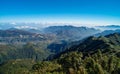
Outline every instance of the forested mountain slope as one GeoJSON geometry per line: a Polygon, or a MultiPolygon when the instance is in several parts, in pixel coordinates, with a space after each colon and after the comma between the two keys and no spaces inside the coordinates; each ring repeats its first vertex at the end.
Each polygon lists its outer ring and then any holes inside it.
{"type": "MultiPolygon", "coordinates": [[[[23,74],[27,74],[25,73],[32,74],[67,74],[120,74],[120,34],[116,33],[105,36],[95,37],[89,37],[82,42],[78,43],[78,42],[70,47],[69,47],[64,51],[59,54],[54,55],[55,57],[48,61],[47,60],[39,61],[35,62],[37,61],[33,60],[37,58],[37,57],[30,55],[22,53],[24,54],[22,55],[26,55],[26,58],[28,55],[29,59],[31,57],[34,57],[34,59],[29,60],[31,59],[22,60],[24,59],[18,59],[6,62],[2,64],[1,63],[0,69],[0,73],[3,74],[7,74],[11,73],[14,74],[19,72],[23,74]],[[27,64],[24,62],[28,61],[28,63],[27,64]]],[[[32,51],[34,51],[38,49],[33,50],[34,46],[33,47],[32,45],[30,53],[32,51]]],[[[26,51],[29,46],[30,45],[25,46],[26,50],[25,48],[26,51]]]]}

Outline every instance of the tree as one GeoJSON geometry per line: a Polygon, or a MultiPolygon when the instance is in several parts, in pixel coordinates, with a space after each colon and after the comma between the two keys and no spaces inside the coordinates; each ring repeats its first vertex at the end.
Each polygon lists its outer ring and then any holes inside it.
{"type": "Polygon", "coordinates": [[[74,71],[77,72],[79,68],[80,64],[81,66],[82,61],[81,57],[82,59],[82,53],[75,52],[71,52],[71,53],[66,54],[62,56],[61,57],[59,61],[59,62],[62,66],[63,70],[67,72],[65,73],[69,73],[69,67],[72,71],[72,69],[76,70],[74,71]]]}

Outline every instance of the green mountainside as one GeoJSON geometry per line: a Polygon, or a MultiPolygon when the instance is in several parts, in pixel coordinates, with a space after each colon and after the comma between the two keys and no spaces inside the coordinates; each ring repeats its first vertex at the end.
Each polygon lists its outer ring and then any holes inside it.
{"type": "MultiPolygon", "coordinates": [[[[69,47],[65,50],[58,54],[54,55],[54,58],[48,61],[46,60],[40,61],[36,61],[34,60],[38,57],[33,56],[35,55],[28,54],[24,54],[24,53],[21,55],[25,55],[27,58],[23,60],[24,59],[21,59],[11,60],[2,64],[1,63],[0,70],[0,74],[17,74],[15,73],[24,74],[120,74],[120,34],[116,33],[108,35],[107,36],[93,37],[92,36],[85,39],[81,42],[80,43],[76,43],[76,46],[75,44],[69,47]],[[30,57],[34,57],[34,59],[26,59],[28,58],[32,58],[30,57]]],[[[37,49],[35,49],[33,50],[34,46],[32,46],[29,44],[24,47],[25,49],[24,51],[28,51],[27,48],[32,49],[27,53],[33,52],[32,54],[36,54],[33,51],[37,51],[37,49]]]]}

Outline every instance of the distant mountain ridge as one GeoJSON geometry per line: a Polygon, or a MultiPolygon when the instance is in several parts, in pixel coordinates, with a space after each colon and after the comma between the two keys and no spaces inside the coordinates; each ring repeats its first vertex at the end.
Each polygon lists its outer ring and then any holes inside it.
{"type": "Polygon", "coordinates": [[[108,25],[106,26],[96,26],[96,28],[102,30],[102,31],[107,30],[113,30],[120,29],[120,25],[108,25]]]}
{"type": "Polygon", "coordinates": [[[41,29],[43,27],[42,24],[36,23],[18,23],[12,22],[14,23],[0,23],[0,29],[2,30],[6,30],[10,28],[23,29],[41,29]]]}
{"type": "Polygon", "coordinates": [[[89,36],[93,35],[100,32],[98,31],[100,30],[97,30],[93,28],[81,27],[67,26],[52,26],[48,27],[44,29],[44,33],[52,34],[56,35],[58,39],[69,39],[67,40],[71,39],[69,40],[75,40],[76,39],[77,40],[82,39],[89,36]]]}
{"type": "Polygon", "coordinates": [[[30,32],[17,29],[13,28],[11,28],[7,30],[0,30],[0,37],[8,37],[13,36],[13,37],[21,35],[34,35],[36,33],[30,33],[30,32]]]}
{"type": "Polygon", "coordinates": [[[55,38],[49,35],[40,34],[36,33],[30,33],[32,32],[22,30],[11,28],[12,29],[4,30],[0,30],[0,44],[4,43],[4,44],[8,43],[6,44],[10,43],[8,44],[22,43],[32,42],[36,43],[42,41],[48,40],[53,38],[55,38]]]}
{"type": "Polygon", "coordinates": [[[102,32],[96,34],[93,36],[103,36],[115,33],[120,33],[120,29],[115,29],[117,30],[106,30],[102,32]]]}
{"type": "MultiPolygon", "coordinates": [[[[10,28],[17,28],[17,29],[36,29],[39,30],[44,28],[46,27],[49,26],[49,23],[45,24],[44,23],[25,23],[23,22],[23,23],[15,23],[16,22],[0,23],[0,28],[1,30],[5,30],[10,28]],[[44,26],[47,25],[47,26],[44,26]]],[[[115,30],[115,29],[120,29],[120,25],[117,25],[117,24],[115,25],[113,24],[113,25],[106,25],[106,26],[96,26],[92,28],[97,28],[102,30],[102,29],[105,29],[105,30],[115,30]]],[[[55,24],[53,24],[53,27],[55,24]]],[[[68,25],[69,27],[70,25],[68,25]]],[[[51,24],[50,24],[51,25],[51,24]]],[[[62,24],[63,25],[63,24],[62,24]]],[[[66,25],[67,26],[67,25],[66,25]]],[[[84,26],[84,25],[83,26],[84,26]]],[[[60,27],[60,26],[59,26],[60,27]]]]}
{"type": "MultiPolygon", "coordinates": [[[[47,27],[41,30],[31,29],[22,29],[10,28],[6,30],[0,30],[0,37],[14,37],[12,38],[16,37],[21,38],[21,37],[32,38],[32,39],[34,38],[36,40],[41,37],[43,39],[49,38],[47,39],[49,39],[53,37],[52,41],[53,40],[55,40],[59,41],[63,40],[72,41],[79,40],[89,36],[91,36],[97,33],[99,33],[99,30],[97,30],[93,28],[81,27],[67,26],[49,26],[51,27],[47,27]]],[[[1,41],[3,41],[2,39],[1,41]]]]}

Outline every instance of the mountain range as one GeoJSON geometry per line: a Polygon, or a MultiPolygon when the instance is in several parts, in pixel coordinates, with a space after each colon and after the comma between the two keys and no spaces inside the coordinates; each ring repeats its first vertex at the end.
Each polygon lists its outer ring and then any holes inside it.
{"type": "Polygon", "coordinates": [[[113,30],[120,29],[120,25],[108,25],[106,26],[96,26],[95,28],[102,30],[102,31],[107,30],[113,30]]]}
{"type": "Polygon", "coordinates": [[[100,32],[100,31],[93,28],[84,27],[80,27],[68,26],[52,26],[48,27],[43,30],[45,34],[46,33],[49,34],[53,34],[58,38],[56,39],[67,40],[74,40],[72,41],[76,40],[79,40],[84,38],[95,34],[100,32]]]}
{"type": "MultiPolygon", "coordinates": [[[[11,72],[11,71],[15,73],[19,72],[20,73],[39,73],[54,73],[73,74],[77,73],[78,74],[85,74],[83,73],[90,74],[92,73],[97,74],[105,74],[103,73],[110,74],[119,74],[120,72],[120,35],[119,33],[113,33],[115,34],[110,34],[106,36],[102,36],[96,37],[92,36],[85,39],[82,42],[80,41],[73,45],[71,43],[71,46],[66,48],[65,50],[60,52],[60,53],[55,54],[51,57],[54,57],[48,61],[44,59],[44,60],[39,62],[35,62],[35,59],[40,59],[41,54],[43,58],[43,51],[45,51],[46,50],[41,50],[41,52],[42,53],[37,53],[34,51],[40,51],[40,48],[39,50],[35,47],[39,47],[39,45],[37,46],[30,43],[24,46],[24,49],[20,49],[19,51],[18,58],[1,64],[0,69],[0,73],[2,74],[6,74],[11,72]],[[21,69],[25,69],[24,70],[24,71],[25,72],[21,71],[21,69]],[[22,59],[23,57],[24,59],[24,60],[22,59]],[[19,55],[22,54],[21,56],[19,55]],[[28,60],[26,59],[29,58],[28,60]],[[32,60],[29,59],[31,58],[32,60]],[[37,54],[37,56],[35,55],[37,54]]],[[[3,52],[1,52],[2,54],[1,56],[6,52],[6,50],[3,54],[3,52]]],[[[9,56],[9,59],[11,59],[12,56],[9,56]]],[[[48,54],[48,51],[44,52],[48,54]]],[[[16,54],[14,53],[13,55],[16,55],[17,53],[16,54]]],[[[9,45],[8,50],[10,47],[9,45]]],[[[13,48],[12,46],[11,49],[13,48]]],[[[11,53],[12,54],[12,50],[11,53]]]]}

